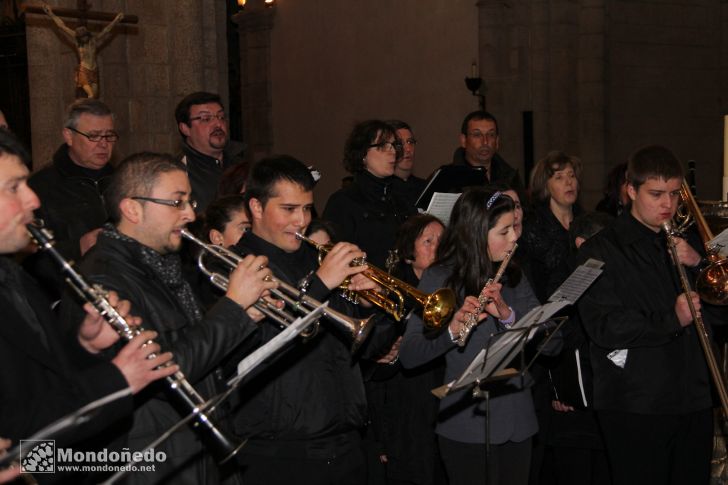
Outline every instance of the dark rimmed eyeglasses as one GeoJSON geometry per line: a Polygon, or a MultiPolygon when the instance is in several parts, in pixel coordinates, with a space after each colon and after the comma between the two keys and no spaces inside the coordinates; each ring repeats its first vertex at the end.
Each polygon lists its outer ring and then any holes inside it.
{"type": "Polygon", "coordinates": [[[370,144],[368,148],[375,148],[379,151],[397,151],[403,148],[402,144],[395,142],[379,142],[381,143],[370,144]]]}
{"type": "Polygon", "coordinates": [[[197,208],[197,201],[193,200],[187,200],[179,199],[175,200],[167,199],[154,198],[148,197],[136,196],[130,198],[133,200],[145,201],[168,206],[173,207],[179,210],[185,210],[189,204],[193,210],[197,208]]]}
{"type": "Polygon", "coordinates": [[[226,121],[226,117],[225,113],[215,114],[217,115],[209,114],[205,114],[189,118],[190,122],[195,121],[199,121],[203,124],[208,124],[214,119],[222,121],[226,121]]]}
{"type": "Polygon", "coordinates": [[[92,142],[100,142],[102,139],[110,143],[116,142],[119,138],[119,135],[115,132],[110,132],[105,134],[97,133],[91,133],[91,134],[83,132],[71,127],[68,127],[69,130],[74,132],[85,137],[92,142]]]}

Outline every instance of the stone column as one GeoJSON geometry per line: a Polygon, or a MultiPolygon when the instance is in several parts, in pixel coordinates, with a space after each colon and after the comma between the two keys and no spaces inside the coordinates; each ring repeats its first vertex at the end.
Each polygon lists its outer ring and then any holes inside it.
{"type": "Polygon", "coordinates": [[[271,79],[271,33],[276,7],[266,5],[263,0],[248,0],[244,9],[233,16],[233,20],[238,26],[240,38],[241,88],[242,95],[243,137],[247,147],[245,157],[247,161],[252,162],[271,153],[273,145],[271,79]]]}

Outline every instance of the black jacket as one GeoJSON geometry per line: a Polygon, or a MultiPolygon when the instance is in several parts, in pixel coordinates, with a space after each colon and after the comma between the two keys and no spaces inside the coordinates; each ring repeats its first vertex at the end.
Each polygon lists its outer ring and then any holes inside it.
{"type": "MultiPolygon", "coordinates": [[[[518,191],[521,200],[525,200],[523,196],[523,185],[518,170],[510,166],[497,152],[492,158],[488,178],[491,184],[504,183],[514,190],[518,191]]],[[[452,165],[457,165],[470,166],[465,157],[465,150],[461,147],[455,150],[453,157],[452,165]]]]}
{"type": "MultiPolygon", "coordinates": [[[[340,437],[355,435],[365,423],[366,403],[362,379],[358,363],[352,358],[347,337],[324,319],[316,336],[304,342],[297,340],[258,371],[253,379],[242,386],[242,403],[235,413],[234,424],[237,434],[249,439],[241,453],[248,457],[258,455],[305,458],[329,457],[336,442],[340,445],[339,453],[344,455],[346,446],[358,446],[356,438],[338,441],[340,437]]],[[[289,254],[248,231],[234,248],[239,253],[264,255],[269,258],[269,266],[278,280],[294,285],[318,267],[316,250],[306,245],[289,254]]],[[[307,294],[319,301],[329,300],[332,307],[347,313],[352,311],[339,296],[330,292],[314,273],[307,294]]],[[[281,331],[275,322],[263,322],[260,328],[261,340],[268,341],[281,331]]]]}
{"type": "MultiPolygon", "coordinates": [[[[625,212],[612,225],[590,239],[580,248],[578,263],[594,258],[605,262],[604,272],[580,299],[578,307],[584,327],[591,341],[591,356],[594,379],[594,409],[655,415],[688,413],[712,407],[711,388],[706,363],[693,325],[681,328],[674,310],[675,300],[682,291],[676,272],[667,252],[664,234],[654,232],[625,212]],[[626,363],[621,367],[608,357],[618,350],[626,350],[626,363]]],[[[725,319],[725,309],[704,304],[701,311],[707,326],[725,319]]]]}
{"type": "Polygon", "coordinates": [[[416,209],[392,189],[393,177],[379,179],[365,170],[354,175],[354,181],[349,187],[341,189],[330,196],[323,213],[323,219],[330,221],[334,224],[338,240],[354,243],[367,253],[367,260],[379,268],[384,268],[389,250],[394,248],[397,229],[410,216],[416,214],[416,209]]]}
{"type": "MultiPolygon", "coordinates": [[[[56,247],[64,257],[76,261],[80,259],[79,239],[86,233],[103,225],[108,217],[102,196],[109,183],[114,170],[110,164],[99,170],[91,170],[76,165],[68,156],[68,145],[62,144],[54,155],[52,163],[32,175],[27,183],[37,194],[41,202],[41,207],[35,211],[35,215],[43,220],[46,227],[52,230],[56,247]]],[[[59,299],[63,286],[58,266],[44,253],[39,253],[28,259],[24,265],[41,283],[52,299],[59,299]]]]}
{"type": "MultiPolygon", "coordinates": [[[[568,230],[564,228],[546,203],[535,205],[533,212],[527,214],[523,224],[523,233],[518,251],[521,258],[527,257],[531,286],[542,305],[570,274],[567,261],[571,246],[568,230]]],[[[574,206],[574,216],[580,215],[581,211],[578,206],[574,206]]]]}
{"type": "MultiPolygon", "coordinates": [[[[242,308],[231,300],[223,296],[198,323],[190,321],[182,309],[176,295],[169,290],[149,268],[141,263],[135,250],[135,244],[108,237],[104,229],[96,244],[87,254],[80,265],[81,270],[90,280],[118,293],[120,297],[132,301],[132,314],[142,317],[144,328],[157,331],[160,335],[155,339],[164,351],[172,351],[174,360],[190,382],[203,397],[209,398],[215,391],[213,372],[219,362],[256,328],[242,308]]],[[[159,381],[137,395],[133,419],[108,438],[115,438],[115,445],[128,447],[133,451],[141,449],[177,422],[181,417],[168,401],[164,389],[165,381],[159,381]]],[[[165,479],[175,483],[208,483],[215,480],[200,458],[202,449],[198,436],[188,427],[184,427],[156,449],[167,452],[167,460],[163,463],[157,463],[155,473],[150,479],[156,483],[165,479]]],[[[73,313],[71,302],[64,298],[63,311],[65,319],[73,313]]],[[[143,477],[131,476],[132,481],[143,477]]]]}
{"type": "Polygon", "coordinates": [[[236,158],[224,152],[222,161],[201,153],[184,142],[182,143],[182,153],[179,158],[186,166],[192,190],[192,199],[196,200],[198,204],[196,211],[198,213],[202,213],[210,203],[217,198],[218,189],[223,172],[229,167],[238,162],[236,158]]]}
{"type": "MultiPolygon", "coordinates": [[[[83,350],[75,336],[66,336],[61,332],[59,324],[49,310],[50,305],[35,282],[13,262],[5,257],[0,257],[0,310],[4,314],[0,328],[0,386],[2,393],[0,400],[0,436],[10,438],[14,445],[29,437],[43,427],[94,400],[127,387],[127,383],[120,371],[114,365],[83,350]],[[18,295],[26,301],[19,304],[18,295]],[[35,327],[31,319],[38,323],[35,327]]],[[[70,446],[98,431],[112,421],[132,412],[132,396],[127,397],[104,406],[89,424],[56,437],[57,446],[70,446]]],[[[60,481],[69,477],[53,476],[60,481]]],[[[77,478],[69,483],[79,483],[77,478]]]]}
{"type": "Polygon", "coordinates": [[[410,206],[414,207],[419,197],[427,186],[427,181],[417,176],[411,175],[406,181],[398,177],[394,176],[392,179],[392,186],[393,192],[401,198],[410,206]]]}

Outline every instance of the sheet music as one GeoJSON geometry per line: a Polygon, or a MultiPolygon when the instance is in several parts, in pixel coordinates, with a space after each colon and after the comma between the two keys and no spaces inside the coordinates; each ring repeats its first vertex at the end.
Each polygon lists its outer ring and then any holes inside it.
{"type": "Polygon", "coordinates": [[[439,218],[447,226],[449,223],[451,212],[456,202],[461,194],[456,192],[456,194],[435,192],[431,199],[426,212],[439,218]]]}
{"type": "Polygon", "coordinates": [[[228,381],[227,385],[232,387],[263,361],[276,352],[286,344],[292,340],[308,326],[323,315],[324,309],[328,306],[328,302],[326,302],[309,313],[304,317],[297,319],[278,335],[249,355],[238,364],[237,369],[237,375],[228,381]]]}
{"type": "Polygon", "coordinates": [[[576,269],[561,285],[548,300],[549,302],[562,301],[567,301],[571,304],[574,304],[586,290],[597,278],[601,274],[604,263],[595,259],[591,258],[576,269]]]}
{"type": "Polygon", "coordinates": [[[725,229],[719,234],[709,241],[708,240],[707,246],[712,249],[714,248],[720,255],[724,257],[728,256],[728,229],[725,229]]]}

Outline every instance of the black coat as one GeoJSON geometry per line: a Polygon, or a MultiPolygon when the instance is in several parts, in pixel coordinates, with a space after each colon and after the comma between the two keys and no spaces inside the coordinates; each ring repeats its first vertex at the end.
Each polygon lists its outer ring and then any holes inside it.
{"type": "MultiPolygon", "coordinates": [[[[127,382],[116,366],[83,350],[74,335],[66,336],[49,310],[50,305],[35,282],[13,262],[2,256],[0,260],[0,309],[4,315],[0,328],[0,387],[2,394],[0,401],[0,436],[9,438],[16,444],[57,419],[76,410],[94,400],[127,387],[127,382]],[[12,284],[26,299],[28,306],[19,306],[6,284],[12,284]],[[10,283],[4,276],[8,271],[15,272],[17,279],[10,283]],[[28,320],[35,317],[43,336],[37,332],[28,320]]],[[[130,396],[104,406],[89,424],[55,438],[58,446],[70,446],[124,415],[131,413],[133,400],[130,396]]]]}
{"type": "MultiPolygon", "coordinates": [[[[366,402],[363,384],[358,362],[351,356],[349,340],[340,330],[332,327],[330,322],[324,319],[316,336],[304,342],[297,340],[259,370],[254,378],[243,386],[242,403],[235,413],[234,423],[237,434],[250,439],[241,453],[253,455],[259,454],[282,457],[296,448],[293,443],[312,452],[316,452],[313,442],[321,444],[350,433],[356,433],[366,423],[366,402]]],[[[318,268],[316,250],[304,244],[294,253],[287,253],[248,231],[234,248],[238,253],[264,255],[269,258],[269,266],[277,279],[295,286],[298,281],[318,268]]],[[[306,293],[320,302],[329,299],[330,306],[348,314],[352,313],[351,307],[336,294],[330,292],[315,274],[306,293]]],[[[275,322],[262,322],[260,329],[262,341],[268,341],[281,331],[275,322]]],[[[349,440],[345,440],[341,446],[355,444],[349,440]]],[[[389,335],[387,344],[391,345],[393,335],[389,335]]],[[[310,458],[302,451],[301,459],[310,458]]],[[[369,341],[367,346],[377,343],[369,341]]]]}
{"type": "MultiPolygon", "coordinates": [[[[524,187],[519,174],[518,170],[510,166],[497,152],[492,158],[488,176],[488,180],[492,184],[502,183],[507,185],[518,193],[522,201],[525,200],[523,190],[524,187]]],[[[453,157],[452,165],[471,166],[466,160],[464,148],[460,147],[455,150],[453,157]]]]}
{"type": "Polygon", "coordinates": [[[238,159],[225,153],[223,155],[223,159],[219,160],[199,152],[186,143],[183,143],[180,159],[186,166],[192,190],[192,199],[196,200],[198,204],[196,210],[197,214],[204,212],[208,205],[217,198],[218,190],[221,178],[224,170],[238,162],[238,159]]]}
{"type": "MultiPolygon", "coordinates": [[[[80,265],[81,272],[90,280],[118,293],[120,297],[132,301],[132,314],[142,317],[144,328],[159,332],[156,340],[164,351],[172,351],[174,360],[190,382],[203,397],[208,398],[215,392],[213,372],[220,361],[256,328],[244,310],[230,299],[224,297],[206,313],[201,322],[193,322],[185,314],[176,295],[146,266],[140,260],[135,249],[136,244],[111,238],[103,231],[96,244],[86,255],[80,265]]],[[[133,451],[141,449],[172,426],[181,418],[180,414],[168,401],[164,389],[165,382],[161,381],[148,387],[137,396],[133,419],[108,438],[115,438],[115,445],[128,447],[133,451]]],[[[155,473],[147,476],[133,475],[132,480],[146,480],[156,483],[165,479],[175,483],[205,483],[216,478],[205,467],[209,465],[200,459],[203,448],[197,435],[189,427],[184,427],[156,449],[167,452],[167,462],[156,464],[155,473]]],[[[65,318],[73,314],[73,304],[65,298],[63,304],[65,318]]]]}
{"type": "MultiPolygon", "coordinates": [[[[91,170],[76,165],[68,156],[68,146],[64,144],[60,146],[54,155],[52,163],[32,175],[27,183],[37,194],[41,202],[41,207],[35,211],[36,217],[43,219],[45,226],[53,232],[56,249],[67,259],[78,261],[81,257],[79,242],[81,237],[88,232],[102,226],[108,218],[102,195],[108,186],[114,170],[110,164],[99,170],[91,170]]],[[[40,252],[28,258],[24,265],[44,287],[50,297],[55,300],[59,299],[64,285],[59,268],[46,253],[40,252]]]]}
{"type": "Polygon", "coordinates": [[[384,268],[389,250],[394,249],[397,229],[410,216],[416,214],[416,209],[391,188],[394,177],[379,179],[365,170],[354,175],[354,181],[349,187],[341,189],[330,196],[323,213],[323,219],[330,221],[335,225],[337,240],[354,243],[367,253],[367,261],[380,268],[384,268]]]}
{"type": "MultiPolygon", "coordinates": [[[[591,356],[594,379],[594,409],[655,415],[689,413],[712,407],[711,389],[706,362],[693,325],[681,328],[674,310],[675,300],[682,291],[666,247],[664,234],[654,232],[625,212],[612,225],[590,239],[580,248],[578,263],[594,258],[604,262],[604,272],[579,300],[578,307],[584,327],[591,341],[591,356]],[[618,350],[627,350],[626,362],[622,368],[608,357],[618,350]]],[[[712,307],[703,302],[702,315],[707,326],[725,320],[725,307],[712,307]]]]}

